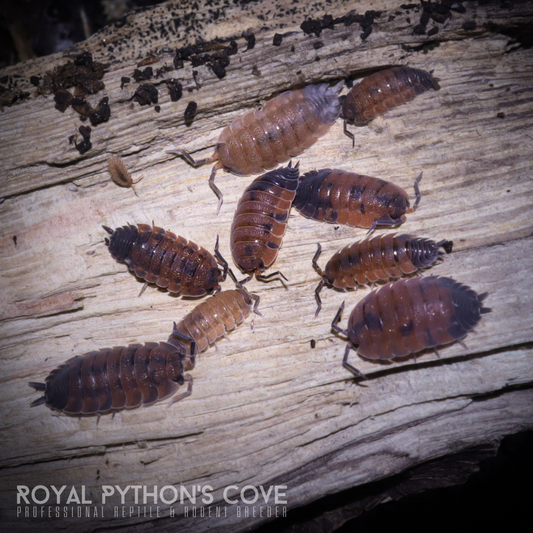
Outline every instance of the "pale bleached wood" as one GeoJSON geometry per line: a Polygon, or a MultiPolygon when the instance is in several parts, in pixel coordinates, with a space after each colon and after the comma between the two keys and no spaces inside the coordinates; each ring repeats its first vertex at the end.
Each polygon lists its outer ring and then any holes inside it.
{"type": "MultiPolygon", "coordinates": [[[[30,531],[35,524],[15,517],[15,485],[84,485],[97,502],[103,485],[211,485],[218,505],[225,486],[287,484],[289,508],[405,470],[409,467],[532,427],[531,406],[532,243],[531,108],[531,50],[511,50],[508,37],[486,32],[484,22],[513,26],[525,22],[518,9],[476,8],[477,31],[465,32],[460,27],[475,14],[457,15],[436,36],[441,45],[426,54],[405,52],[399,44],[417,45],[428,38],[413,36],[404,14],[392,1],[378,6],[386,10],[366,43],[359,42],[360,27],[326,29],[319,39],[302,35],[303,7],[267,30],[255,11],[237,7],[202,28],[208,38],[234,36],[251,27],[257,34],[256,48],[245,53],[242,37],[225,79],[220,81],[205,67],[197,68],[203,86],[173,105],[160,82],[161,113],[129,103],[136,83],[120,91],[120,76],[131,75],[137,60],[156,50],[171,65],[172,48],[188,43],[152,34],[149,41],[140,34],[155,20],[168,22],[170,10],[163,6],[131,17],[123,28],[107,29],[80,46],[111,65],[104,79],[112,110],[110,121],[93,129],[93,149],[82,157],[66,141],[81,123],[71,109],[62,115],[53,108],[53,97],[37,97],[2,112],[0,154],[3,164],[0,244],[2,380],[1,520],[30,531]],[[314,289],[319,280],[310,263],[318,241],[324,248],[321,264],[337,249],[365,235],[363,230],[314,223],[293,213],[276,266],[290,279],[287,292],[277,284],[249,283],[260,296],[262,316],[248,322],[197,359],[193,395],[168,410],[162,405],[103,417],[97,427],[95,418],[79,419],[28,406],[37,396],[26,383],[43,380],[50,370],[73,355],[108,346],[165,339],[175,321],[199,303],[150,288],[138,299],[141,284],[108,255],[101,226],[152,221],[212,249],[219,233],[222,253],[230,259],[229,232],[236,204],[249,179],[222,173],[216,178],[226,200],[219,216],[215,216],[216,200],[206,182],[211,168],[194,169],[164,152],[173,145],[209,155],[223,126],[272,94],[299,84],[339,79],[366,69],[400,63],[430,70],[441,80],[442,90],[428,93],[357,131],[354,151],[339,125],[300,158],[301,169],[341,168],[391,179],[411,192],[413,179],[423,170],[422,204],[401,229],[435,239],[452,238],[456,250],[431,272],[452,276],[489,295],[486,302],[493,310],[467,339],[468,349],[455,345],[441,349],[441,362],[431,353],[390,365],[377,365],[352,355],[354,364],[372,378],[365,385],[355,385],[340,363],[345,345],[328,327],[340,303],[346,299],[348,311],[367,291],[344,293],[323,289],[323,312],[315,319],[314,289]],[[139,198],[109,181],[105,162],[109,153],[121,153],[138,183],[139,198]],[[183,126],[183,111],[191,98],[199,103],[199,115],[190,128],[183,126]],[[271,45],[275,31],[286,34],[279,49],[271,45]],[[128,40],[118,61],[117,39],[128,40]],[[115,45],[114,61],[103,43],[115,45]],[[312,45],[318,39],[325,45],[316,52],[312,45]],[[262,77],[250,74],[255,64],[262,77]],[[401,13],[388,23],[388,14],[401,13]]],[[[267,517],[237,517],[237,506],[228,506],[226,518],[160,518],[156,524],[163,530],[245,530],[266,521],[267,517]]],[[[83,532],[89,527],[143,529],[154,527],[150,519],[116,518],[111,521],[66,519],[49,524],[83,532]]],[[[8,73],[38,74],[67,60],[55,55],[9,68],[8,73]]],[[[193,88],[192,68],[169,73],[193,88]]],[[[361,6],[346,2],[336,7],[336,17],[361,6]]]]}

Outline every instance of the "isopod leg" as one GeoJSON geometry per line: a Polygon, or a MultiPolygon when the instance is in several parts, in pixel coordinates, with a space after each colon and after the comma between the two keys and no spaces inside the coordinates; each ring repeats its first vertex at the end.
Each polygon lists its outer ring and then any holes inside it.
{"type": "MultiPolygon", "coordinates": [[[[182,157],[192,166],[196,168],[203,165],[207,163],[215,162],[218,157],[216,150],[211,157],[196,161],[195,161],[189,153],[182,149],[174,149],[172,150],[167,150],[167,153],[174,154],[182,157]]],[[[209,180],[209,184],[212,189],[215,193],[219,200],[217,211],[218,215],[223,202],[223,196],[220,190],[215,186],[214,181],[215,175],[217,170],[223,168],[223,164],[219,161],[214,166],[211,173],[209,180]]]]}
{"type": "Polygon", "coordinates": [[[209,180],[209,184],[211,188],[219,199],[218,205],[216,213],[218,215],[220,211],[223,201],[223,195],[222,193],[215,184],[214,181],[217,170],[223,168],[223,163],[217,162],[213,167],[209,180]]]}
{"type": "Polygon", "coordinates": [[[289,280],[284,276],[282,272],[278,271],[277,271],[265,276],[265,275],[260,274],[256,275],[256,279],[259,281],[265,282],[269,282],[275,279],[279,279],[284,287],[288,290],[288,288],[284,282],[289,280]]]}
{"type": "Polygon", "coordinates": [[[221,279],[222,282],[226,280],[229,271],[229,273],[231,278],[236,282],[237,282],[234,274],[229,267],[228,262],[224,258],[219,251],[219,237],[217,234],[217,237],[214,252],[217,259],[219,263],[223,268],[223,273],[221,279]]]}
{"type": "Polygon", "coordinates": [[[141,296],[144,292],[146,289],[148,285],[147,281],[143,286],[139,293],[138,297],[142,297],[141,296]]]}
{"type": "Polygon", "coordinates": [[[315,318],[317,317],[321,309],[322,305],[321,299],[320,296],[320,292],[325,283],[325,279],[322,279],[315,289],[315,296],[317,303],[317,308],[315,312],[315,318]]]}
{"type": "Polygon", "coordinates": [[[186,397],[191,395],[192,393],[193,377],[189,374],[184,375],[184,380],[189,382],[188,385],[187,391],[184,392],[176,396],[172,397],[167,406],[167,407],[171,407],[174,403],[186,397]]]}
{"type": "Polygon", "coordinates": [[[346,120],[344,122],[343,130],[346,136],[347,135],[352,141],[352,148],[356,147],[355,146],[355,136],[347,129],[348,124],[346,120]]]}
{"type": "Polygon", "coordinates": [[[252,279],[253,275],[248,275],[247,277],[240,281],[237,281],[236,283],[238,287],[244,288],[244,284],[248,282],[252,279]]]}
{"type": "Polygon", "coordinates": [[[348,343],[346,347],[343,359],[343,367],[352,372],[355,376],[360,377],[365,380],[369,379],[368,378],[368,377],[348,362],[348,360],[349,352],[352,347],[351,343],[348,343]]]}
{"type": "Polygon", "coordinates": [[[415,193],[416,198],[415,203],[411,211],[412,212],[414,212],[417,208],[421,199],[421,193],[418,185],[421,179],[422,179],[423,173],[421,172],[419,176],[417,178],[414,183],[414,187],[415,193]]]}
{"type": "Polygon", "coordinates": [[[189,343],[190,345],[190,353],[192,358],[196,355],[196,351],[197,347],[196,341],[191,337],[187,336],[178,331],[175,321],[173,330],[172,335],[173,336],[181,340],[183,340],[189,343]]]}
{"type": "Polygon", "coordinates": [[[132,182],[131,188],[133,189],[135,194],[137,197],[139,196],[134,186],[135,185],[141,181],[144,177],[144,175],[143,175],[134,182],[132,182]]]}
{"type": "Polygon", "coordinates": [[[312,260],[312,264],[315,269],[319,274],[322,277],[324,277],[324,274],[322,270],[319,266],[317,262],[318,259],[321,253],[321,247],[320,243],[317,243],[317,250],[312,260]]]}
{"type": "Polygon", "coordinates": [[[341,329],[337,324],[343,311],[345,306],[345,302],[343,302],[339,308],[331,324],[331,328],[335,331],[336,331],[347,337],[348,337],[348,335],[347,331],[341,329]]]}
{"type": "Polygon", "coordinates": [[[394,219],[388,215],[385,215],[375,220],[367,233],[367,235],[371,234],[375,230],[378,225],[382,225],[386,226],[393,227],[400,225],[404,222],[404,216],[397,219],[394,219]]]}
{"type": "Polygon", "coordinates": [[[321,309],[322,305],[321,299],[319,294],[321,290],[325,283],[324,273],[317,263],[317,261],[321,253],[321,247],[320,243],[317,243],[317,250],[312,260],[312,264],[315,269],[323,279],[321,281],[315,290],[315,295],[317,303],[317,309],[315,313],[315,318],[317,317],[321,309]]]}
{"type": "Polygon", "coordinates": [[[167,150],[167,153],[171,154],[175,154],[182,157],[192,166],[196,168],[205,164],[210,163],[216,161],[217,156],[216,152],[208,158],[203,159],[195,161],[189,153],[182,149],[175,149],[171,150],[167,150]]]}
{"type": "Polygon", "coordinates": [[[260,301],[260,297],[258,295],[249,293],[251,298],[254,300],[254,305],[252,311],[260,316],[263,316],[261,312],[258,311],[258,306],[260,301]]]}

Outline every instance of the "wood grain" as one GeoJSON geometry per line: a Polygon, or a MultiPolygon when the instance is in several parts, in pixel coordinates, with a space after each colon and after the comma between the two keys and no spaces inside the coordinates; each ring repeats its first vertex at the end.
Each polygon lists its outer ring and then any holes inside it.
{"type": "MultiPolygon", "coordinates": [[[[54,108],[53,96],[34,96],[0,113],[2,176],[0,187],[1,378],[0,512],[2,522],[20,530],[44,529],[145,531],[157,525],[159,531],[249,530],[272,518],[237,515],[245,506],[228,505],[223,517],[168,517],[168,505],[161,505],[162,518],[33,519],[16,516],[16,485],[83,485],[94,501],[100,501],[101,485],[211,485],[215,505],[223,505],[223,489],[229,485],[287,485],[288,510],[341,491],[387,477],[431,460],[498,441],[505,435],[533,427],[532,302],[533,275],[532,170],[531,138],[533,134],[532,53],[507,35],[531,22],[531,3],[508,8],[468,5],[467,14],[455,14],[431,39],[439,45],[417,52],[411,49],[429,40],[411,33],[420,12],[407,13],[390,0],[368,8],[383,10],[366,42],[357,24],[324,30],[319,37],[304,35],[299,26],[309,14],[300,2],[293,14],[282,0],[269,5],[279,16],[268,26],[259,16],[268,9],[254,4],[235,5],[214,21],[203,2],[192,21],[197,30],[184,38],[186,4],[167,4],[128,16],[125,24],[108,27],[78,46],[109,66],[104,79],[111,107],[111,120],[92,129],[93,148],[82,157],[68,140],[82,122],[71,108],[62,114],[54,108]],[[74,418],[29,405],[38,397],[27,382],[40,380],[69,357],[103,347],[166,339],[176,321],[198,304],[150,287],[138,298],[142,283],[108,255],[101,226],[153,222],[212,250],[218,233],[223,256],[230,259],[229,230],[239,196],[252,179],[220,172],[216,179],[226,201],[216,217],[216,198],[208,186],[209,166],[196,169],[165,152],[172,147],[186,148],[196,157],[209,156],[224,125],[283,90],[310,83],[335,81],[395,63],[433,71],[442,86],[355,131],[355,150],[337,122],[330,133],[300,157],[300,169],[340,168],[391,180],[412,193],[412,181],[423,170],[421,205],[401,229],[423,237],[454,240],[454,252],[430,271],[466,282],[479,293],[489,292],[485,304],[493,309],[466,339],[467,349],[456,344],[440,349],[440,360],[431,352],[393,364],[375,364],[352,355],[354,364],[371,379],[358,385],[341,365],[345,342],[330,331],[330,322],[343,300],[349,311],[367,292],[322,291],[322,313],[315,319],[314,290],[319,278],[310,265],[318,241],[323,247],[322,262],[340,248],[365,235],[365,230],[315,223],[293,211],[282,248],[274,267],[288,276],[288,291],[276,283],[249,282],[249,289],[261,296],[261,317],[254,318],[198,358],[192,396],[167,409],[163,404],[102,417],[74,418]],[[161,110],[131,102],[136,82],[120,88],[122,76],[131,76],[138,60],[153,53],[171,67],[175,48],[191,43],[199,32],[206,39],[237,37],[238,50],[221,81],[205,66],[197,67],[198,90],[190,64],[163,75],[180,79],[185,91],[181,101],[171,102],[163,78],[155,79],[161,110]],[[131,172],[139,195],[113,184],[107,172],[107,156],[118,153],[131,172]],[[190,127],[184,126],[183,113],[190,100],[198,102],[198,115],[190,127]],[[242,32],[251,29],[256,35],[256,48],[247,51],[242,32]],[[179,35],[147,28],[169,28],[180,15],[179,35]],[[271,45],[274,33],[284,33],[280,47],[271,45]],[[476,30],[462,29],[467,20],[476,20],[476,30]]],[[[10,67],[2,74],[21,74],[21,83],[69,60],[59,54],[10,67]]],[[[362,8],[360,3],[344,1],[326,11],[336,17],[362,8]]],[[[89,98],[95,105],[104,93],[89,98]]]]}

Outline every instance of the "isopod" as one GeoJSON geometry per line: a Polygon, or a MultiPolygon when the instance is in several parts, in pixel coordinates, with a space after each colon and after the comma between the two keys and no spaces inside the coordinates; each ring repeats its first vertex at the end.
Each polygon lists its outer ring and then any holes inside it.
{"type": "Polygon", "coordinates": [[[215,254],[223,268],[223,272],[219,269],[217,261],[213,255],[203,248],[194,243],[161,228],[142,224],[135,226],[130,224],[113,230],[105,226],[102,227],[112,236],[105,241],[113,258],[118,261],[126,263],[128,267],[135,275],[149,283],[155,283],[158,287],[166,288],[173,293],[180,293],[184,296],[200,297],[206,294],[220,289],[219,283],[225,280],[228,267],[227,262],[223,259],[218,250],[218,238],[215,248],[215,254]]]}
{"type": "Polygon", "coordinates": [[[348,362],[349,349],[353,347],[364,358],[375,360],[391,360],[463,339],[476,325],[484,314],[492,310],[481,305],[488,293],[479,295],[469,287],[450,278],[435,276],[428,276],[400,280],[386,285],[370,293],[356,305],[350,316],[347,330],[342,330],[337,324],[344,307],[344,302],[340,307],[332,323],[332,328],[349,339],[343,359],[343,366],[357,376],[367,378],[348,362]]]}
{"type": "Polygon", "coordinates": [[[344,121],[344,132],[354,141],[354,136],[347,130],[347,123],[358,126],[366,125],[378,116],[383,114],[393,108],[409,101],[430,89],[440,90],[438,82],[431,74],[426,71],[405,66],[398,66],[377,72],[365,78],[358,84],[353,87],[345,97],[341,97],[342,103],[341,117],[344,121]]]}
{"type": "Polygon", "coordinates": [[[224,128],[218,139],[214,153],[208,158],[196,161],[183,149],[175,149],[168,152],[182,156],[188,163],[195,167],[208,163],[215,163],[209,179],[209,184],[219,199],[217,214],[223,202],[223,195],[214,182],[217,170],[224,169],[238,175],[248,175],[257,174],[275,167],[300,154],[328,132],[340,113],[340,105],[338,94],[343,82],[330,88],[327,84],[308,85],[303,89],[287,91],[272,99],[263,107],[247,113],[224,128]]]}
{"type": "Polygon", "coordinates": [[[134,186],[136,184],[143,178],[142,176],[136,181],[134,182],[129,171],[126,168],[121,158],[115,155],[108,157],[108,170],[114,182],[121,187],[132,188],[136,196],[138,196],[134,186]]]}
{"type": "Polygon", "coordinates": [[[416,210],[420,201],[421,196],[418,185],[422,177],[422,172],[414,182],[416,197],[415,205],[410,209],[409,197],[405,190],[394,184],[381,179],[340,170],[323,169],[309,172],[300,177],[300,181],[293,204],[296,209],[304,216],[315,220],[357,227],[370,228],[369,234],[379,225],[393,227],[402,224],[405,220],[405,214],[416,210]]]}
{"type": "Polygon", "coordinates": [[[260,314],[257,308],[259,301],[259,297],[250,293],[242,287],[220,292],[199,304],[177,324],[167,342],[175,345],[180,353],[185,353],[191,361],[191,365],[194,366],[196,354],[201,352],[241,324],[249,315],[253,311],[260,314]]]}
{"type": "Polygon", "coordinates": [[[387,281],[431,267],[443,253],[438,248],[442,247],[446,253],[451,253],[453,245],[452,241],[443,240],[438,242],[423,238],[414,237],[404,234],[397,235],[389,234],[364,239],[347,246],[336,252],[327,263],[323,271],[317,263],[321,250],[320,243],[312,262],[314,267],[322,278],[315,291],[316,299],[318,305],[315,316],[317,316],[321,308],[321,301],[319,293],[324,285],[341,289],[353,288],[358,286],[379,281],[387,281]]]}
{"type": "Polygon", "coordinates": [[[149,405],[172,396],[169,405],[191,394],[192,390],[192,376],[183,372],[192,369],[191,361],[186,360],[176,347],[167,342],[138,344],[102,349],[71,358],[50,373],[44,383],[32,382],[28,384],[36,390],[45,392],[43,396],[33,402],[31,406],[45,404],[51,409],[70,414],[92,415],[126,408],[130,409],[145,405],[149,405]],[[187,390],[179,395],[173,396],[178,389],[185,381],[189,382],[187,390]]]}
{"type": "MultiPolygon", "coordinates": [[[[287,167],[271,171],[254,180],[247,188],[239,201],[234,217],[231,230],[231,248],[234,261],[243,272],[253,275],[262,280],[268,279],[261,274],[273,264],[278,254],[286,228],[290,210],[298,187],[299,163],[294,168],[290,163],[287,167]]],[[[269,277],[281,273],[273,273],[269,277]]]]}

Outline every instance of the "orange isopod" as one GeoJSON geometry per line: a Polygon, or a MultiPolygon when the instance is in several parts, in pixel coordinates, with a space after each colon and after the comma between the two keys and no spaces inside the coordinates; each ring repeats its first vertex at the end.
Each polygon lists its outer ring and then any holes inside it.
{"type": "Polygon", "coordinates": [[[302,89],[287,91],[270,100],[264,107],[247,113],[224,128],[218,139],[214,153],[211,157],[197,161],[181,148],[168,151],[181,156],[194,167],[209,163],[215,162],[209,181],[211,187],[219,199],[217,214],[222,204],[223,195],[214,182],[216,171],[221,168],[238,175],[246,175],[257,174],[275,167],[300,154],[328,132],[339,115],[341,106],[338,95],[343,82],[331,87],[327,84],[309,85],[302,89]]]}
{"type": "Polygon", "coordinates": [[[271,171],[254,180],[247,188],[239,201],[234,217],[231,230],[231,248],[234,261],[243,272],[252,275],[256,274],[257,279],[265,280],[281,273],[275,272],[266,277],[261,274],[273,264],[278,254],[286,228],[290,210],[298,187],[299,163],[295,167],[289,166],[271,171]]]}
{"type": "Polygon", "coordinates": [[[138,344],[102,349],[71,358],[50,373],[44,383],[28,383],[35,389],[45,394],[33,402],[31,406],[45,404],[52,409],[69,414],[91,415],[105,413],[126,408],[130,409],[145,405],[149,405],[172,396],[169,405],[191,394],[192,390],[192,376],[183,373],[193,366],[177,348],[169,342],[138,344]],[[189,389],[177,396],[173,396],[177,390],[187,380],[189,389]]]}
{"type": "Polygon", "coordinates": [[[365,375],[348,362],[349,350],[353,347],[361,357],[373,360],[391,360],[463,339],[478,323],[482,314],[492,311],[482,305],[487,293],[479,295],[469,287],[448,277],[428,276],[404,279],[391,283],[371,292],[356,305],[349,318],[347,330],[342,330],[337,324],[345,304],[343,302],[332,322],[332,329],[349,339],[343,359],[343,366],[355,375],[366,379],[365,375]]]}
{"type": "Polygon", "coordinates": [[[408,194],[401,187],[381,179],[342,170],[323,169],[309,172],[301,176],[293,205],[303,216],[320,221],[357,227],[370,228],[369,234],[379,225],[393,227],[402,224],[405,220],[405,214],[416,210],[420,201],[421,196],[418,185],[422,177],[422,172],[415,181],[414,186],[416,197],[415,205],[411,209],[408,194]]]}
{"type": "Polygon", "coordinates": [[[182,237],[158,227],[141,224],[135,226],[130,224],[113,230],[105,226],[102,227],[110,234],[110,238],[105,241],[113,258],[118,261],[126,263],[128,267],[135,275],[149,283],[154,283],[159,287],[168,289],[171,293],[180,293],[184,296],[199,297],[209,292],[220,290],[220,282],[225,280],[228,269],[227,262],[223,259],[218,250],[218,238],[215,248],[215,255],[222,266],[224,270],[219,269],[216,258],[202,247],[182,237]]]}
{"type": "Polygon", "coordinates": [[[173,344],[179,352],[185,354],[188,361],[186,368],[194,367],[196,355],[206,349],[211,344],[215,343],[218,339],[242,324],[252,311],[260,315],[257,307],[259,303],[259,297],[249,293],[244,287],[238,286],[237,288],[220,292],[202,302],[183,318],[178,324],[174,324],[174,329],[167,342],[173,344]]]}
{"type": "Polygon", "coordinates": [[[318,305],[315,316],[317,316],[321,308],[321,301],[319,293],[324,285],[332,286],[338,289],[346,289],[381,281],[387,281],[431,267],[443,253],[438,248],[442,247],[446,253],[451,253],[453,245],[452,241],[443,240],[438,242],[429,239],[414,237],[404,234],[397,235],[391,234],[386,234],[358,241],[339,250],[330,259],[323,270],[318,266],[317,261],[321,251],[320,243],[312,262],[313,266],[323,278],[318,285],[315,291],[316,299],[318,305]]]}
{"type": "Polygon", "coordinates": [[[364,126],[380,115],[395,107],[405,103],[430,89],[440,90],[438,82],[431,74],[426,71],[405,66],[398,66],[379,71],[365,78],[358,84],[353,87],[345,97],[341,97],[342,103],[341,117],[344,121],[344,132],[354,141],[354,135],[347,130],[347,123],[359,126],[364,126]]]}

